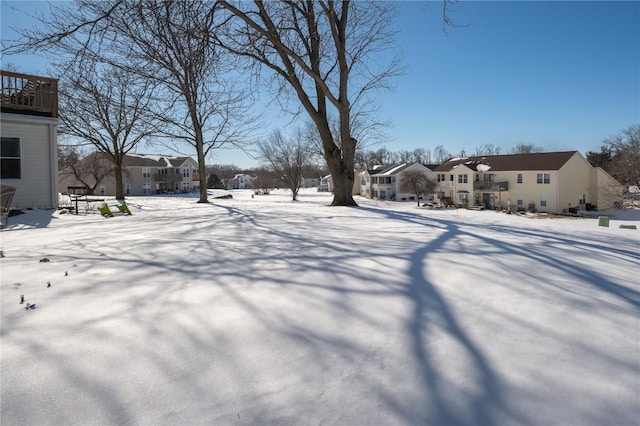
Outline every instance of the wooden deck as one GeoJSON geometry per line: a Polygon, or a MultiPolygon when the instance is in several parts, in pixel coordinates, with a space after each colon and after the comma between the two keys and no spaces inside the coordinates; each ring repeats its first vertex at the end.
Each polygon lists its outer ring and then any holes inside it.
{"type": "Polygon", "coordinates": [[[37,76],[6,71],[0,71],[1,81],[1,102],[0,106],[3,112],[9,112],[21,114],[46,116],[58,118],[58,79],[37,76]]]}

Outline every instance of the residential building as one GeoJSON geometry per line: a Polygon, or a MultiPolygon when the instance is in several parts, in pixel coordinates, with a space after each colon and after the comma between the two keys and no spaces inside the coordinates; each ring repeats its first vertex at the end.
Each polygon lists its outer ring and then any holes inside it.
{"type": "Polygon", "coordinates": [[[253,179],[250,175],[246,174],[236,174],[235,176],[227,181],[227,189],[250,189],[253,187],[252,183],[253,179]]]}
{"type": "MultiPolygon", "coordinates": [[[[373,167],[374,169],[361,172],[358,174],[360,186],[360,195],[364,196],[368,198],[396,201],[402,201],[415,200],[415,194],[401,192],[403,176],[406,172],[416,170],[422,172],[433,180],[433,173],[431,169],[419,163],[404,163],[400,164],[373,167]]],[[[426,198],[431,198],[434,194],[429,194],[426,198]]]]}
{"type": "Polygon", "coordinates": [[[0,130],[1,137],[0,146],[0,178],[3,184],[17,188],[11,207],[20,209],[25,208],[40,208],[49,209],[58,207],[57,186],[57,154],[58,96],[58,81],[55,79],[5,71],[0,71],[1,83],[0,130]]]}
{"type": "Polygon", "coordinates": [[[541,212],[560,213],[564,211],[612,208],[622,202],[622,186],[603,169],[592,167],[578,151],[501,155],[493,155],[451,159],[434,169],[437,183],[437,200],[442,204],[462,207],[479,206],[490,209],[518,208],[525,210],[536,210],[541,212]]]}
{"type": "MultiPolygon", "coordinates": [[[[197,162],[190,157],[140,154],[126,154],[123,159],[123,182],[125,195],[146,195],[166,193],[177,193],[198,192],[200,187],[198,167],[197,162]]],[[[115,175],[111,161],[103,154],[94,152],[80,161],[107,164],[111,168],[109,174],[97,183],[92,176],[86,176],[81,180],[96,188],[92,191],[95,195],[114,196],[116,188],[115,175]],[[97,162],[92,156],[98,156],[97,162]]],[[[62,192],[67,193],[77,192],[78,188],[86,186],[67,169],[59,171],[59,187],[62,192]]]]}

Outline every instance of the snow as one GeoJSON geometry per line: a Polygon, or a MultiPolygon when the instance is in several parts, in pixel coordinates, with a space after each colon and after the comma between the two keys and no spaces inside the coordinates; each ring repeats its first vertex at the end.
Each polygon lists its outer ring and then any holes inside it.
{"type": "Polygon", "coordinates": [[[490,170],[491,168],[491,166],[486,164],[478,164],[475,169],[481,172],[486,172],[490,170]]]}
{"type": "Polygon", "coordinates": [[[619,224],[640,224],[639,210],[598,211],[594,218],[534,218],[487,211],[418,208],[412,203],[385,202],[356,198],[361,207],[327,207],[332,195],[305,189],[296,203],[283,191],[252,198],[250,191],[238,190],[232,199],[212,199],[210,204],[198,204],[192,196],[128,197],[133,216],[104,218],[95,213],[75,215],[35,210],[9,219],[9,227],[1,232],[1,425],[174,424],[529,424],[636,425],[640,416],[640,230],[620,229],[619,224]],[[610,227],[598,227],[597,214],[610,216],[610,227]],[[38,308],[27,311],[19,302],[21,294],[38,308]]]}

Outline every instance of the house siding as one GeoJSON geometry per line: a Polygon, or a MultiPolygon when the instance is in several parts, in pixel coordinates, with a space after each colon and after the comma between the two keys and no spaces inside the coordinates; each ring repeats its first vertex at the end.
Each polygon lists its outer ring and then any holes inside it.
{"type": "Polygon", "coordinates": [[[591,190],[591,182],[592,166],[580,155],[576,153],[558,172],[558,179],[563,184],[559,187],[558,194],[558,210],[578,207],[583,209],[585,205],[580,206],[580,195],[585,194],[585,203],[595,204],[596,201],[591,190]]]}
{"type": "Polygon", "coordinates": [[[13,200],[13,208],[39,208],[46,209],[57,208],[57,181],[56,177],[57,171],[57,119],[2,113],[1,137],[20,138],[21,179],[3,179],[2,183],[16,187],[16,193],[13,200]]]}

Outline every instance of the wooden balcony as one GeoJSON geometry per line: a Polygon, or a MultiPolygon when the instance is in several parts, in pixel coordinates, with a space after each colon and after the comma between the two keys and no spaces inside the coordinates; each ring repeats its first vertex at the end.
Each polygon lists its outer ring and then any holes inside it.
{"type": "Polygon", "coordinates": [[[52,78],[42,77],[6,71],[0,71],[2,96],[0,108],[4,112],[8,112],[20,114],[44,116],[58,118],[58,80],[52,78]]]}

